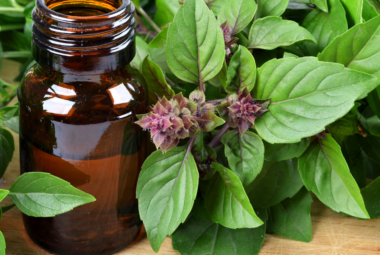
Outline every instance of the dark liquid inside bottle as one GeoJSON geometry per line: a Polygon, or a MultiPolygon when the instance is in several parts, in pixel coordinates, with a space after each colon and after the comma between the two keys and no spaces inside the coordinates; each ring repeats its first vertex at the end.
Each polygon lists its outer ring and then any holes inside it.
{"type": "Polygon", "coordinates": [[[77,188],[94,196],[96,201],[76,208],[69,212],[55,217],[39,218],[23,215],[24,224],[28,234],[32,240],[50,252],[58,254],[77,255],[111,254],[123,248],[133,241],[139,233],[142,226],[138,213],[138,206],[135,192],[139,173],[147,154],[147,145],[149,140],[139,126],[135,125],[136,115],[147,112],[147,91],[145,82],[137,70],[131,68],[129,64],[134,55],[133,7],[128,0],[53,0],[49,1],[37,0],[37,7],[33,15],[34,22],[33,33],[33,55],[38,63],[26,74],[18,94],[20,105],[20,141],[21,173],[37,171],[50,173],[67,181],[77,188]],[[116,10],[111,16],[106,15],[116,10]]]}

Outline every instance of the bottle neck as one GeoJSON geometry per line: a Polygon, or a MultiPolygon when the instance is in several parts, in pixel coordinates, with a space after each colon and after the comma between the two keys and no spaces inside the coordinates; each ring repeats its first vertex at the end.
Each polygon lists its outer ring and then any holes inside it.
{"type": "Polygon", "coordinates": [[[33,55],[37,63],[46,68],[52,69],[64,73],[85,74],[91,74],[104,73],[124,68],[127,64],[131,62],[135,54],[134,25],[134,7],[130,0],[38,0],[32,15],[34,23],[33,28],[33,38],[32,43],[33,55]]]}

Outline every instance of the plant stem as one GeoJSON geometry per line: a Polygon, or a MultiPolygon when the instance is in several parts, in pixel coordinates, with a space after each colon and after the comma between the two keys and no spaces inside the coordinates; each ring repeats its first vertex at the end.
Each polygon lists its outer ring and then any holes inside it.
{"type": "Polygon", "coordinates": [[[187,151],[185,157],[186,158],[188,154],[191,150],[195,142],[196,138],[196,135],[194,138],[193,136],[190,140],[187,151]]]}
{"type": "Polygon", "coordinates": [[[23,14],[24,10],[23,8],[6,7],[0,7],[0,14],[23,14]]]}
{"type": "Polygon", "coordinates": [[[225,124],[219,132],[208,145],[212,148],[216,146],[219,142],[221,138],[228,130],[229,129],[229,125],[227,124],[225,124]]]}
{"type": "Polygon", "coordinates": [[[14,203],[12,204],[1,207],[2,209],[2,213],[4,213],[9,210],[13,208],[15,205],[14,203]]]}
{"type": "Polygon", "coordinates": [[[3,52],[2,57],[5,58],[17,58],[32,57],[32,53],[29,51],[11,51],[7,52],[3,52]]]}
{"type": "Polygon", "coordinates": [[[183,88],[179,86],[169,79],[170,78],[165,77],[165,79],[170,86],[175,87],[180,90],[185,90],[183,88]]]}
{"type": "Polygon", "coordinates": [[[12,24],[8,25],[0,25],[0,31],[4,31],[15,30],[22,29],[24,28],[24,24],[12,24]]]}
{"type": "Polygon", "coordinates": [[[137,12],[141,14],[147,21],[157,32],[158,33],[160,33],[162,31],[160,27],[156,24],[155,23],[141,7],[136,6],[136,8],[137,12]]]}
{"type": "Polygon", "coordinates": [[[145,25],[137,14],[136,12],[134,15],[134,16],[137,21],[136,29],[136,33],[140,34],[144,34],[149,36],[153,38],[157,36],[157,34],[149,30],[145,25]]]}

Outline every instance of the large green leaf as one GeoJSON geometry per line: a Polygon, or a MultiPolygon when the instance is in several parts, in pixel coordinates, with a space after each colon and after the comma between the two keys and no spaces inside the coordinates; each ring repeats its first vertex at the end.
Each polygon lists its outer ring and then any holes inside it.
{"type": "MultiPolygon", "coordinates": [[[[194,213],[188,218],[186,222],[177,229],[172,236],[172,240],[173,248],[178,251],[183,255],[220,255],[224,254],[233,255],[257,255],[259,252],[263,243],[266,229],[265,224],[257,228],[243,229],[230,229],[213,222],[207,217],[201,217],[194,213]]],[[[267,221],[267,214],[265,209],[257,211],[257,213],[263,221],[267,221]]]]}
{"type": "Polygon", "coordinates": [[[279,17],[267,17],[260,19],[256,20],[251,27],[248,39],[249,39],[248,48],[253,49],[260,49],[271,50],[281,46],[288,46],[300,41],[308,41],[315,42],[314,36],[304,28],[299,26],[296,22],[288,20],[283,20],[279,17]]]}
{"type": "Polygon", "coordinates": [[[242,31],[252,20],[256,12],[257,6],[254,0],[226,0],[218,16],[219,24],[227,23],[231,28],[231,35],[234,35],[242,31]]]}
{"type": "Polygon", "coordinates": [[[213,11],[216,16],[218,16],[223,6],[228,0],[204,0],[208,7],[213,11]]]}
{"type": "Polygon", "coordinates": [[[236,93],[241,92],[246,88],[249,92],[253,89],[256,79],[256,64],[254,59],[251,53],[243,46],[239,46],[238,50],[235,53],[232,57],[229,64],[227,72],[227,80],[225,88],[227,92],[232,93],[236,93]]]}
{"type": "Polygon", "coordinates": [[[188,146],[183,147],[177,147],[164,154],[160,150],[153,153],[145,160],[138,181],[136,195],[139,201],[139,208],[140,216],[144,223],[149,240],[153,249],[157,252],[161,245],[167,235],[171,235],[181,223],[185,221],[192,208],[198,189],[199,176],[197,167],[192,155],[188,150],[188,146]]]}
{"type": "Polygon", "coordinates": [[[146,42],[142,39],[140,37],[136,36],[135,38],[136,42],[136,54],[134,58],[131,63],[131,65],[137,69],[140,69],[140,66],[143,61],[149,53],[148,52],[148,46],[146,42]]]}
{"type": "Polygon", "coordinates": [[[169,67],[175,76],[187,82],[196,83],[204,82],[211,79],[218,74],[222,67],[225,55],[225,50],[223,33],[216,21],[213,13],[206,5],[203,0],[187,0],[183,6],[181,6],[173,22],[169,27],[166,52],[169,67]]]}
{"type": "Polygon", "coordinates": [[[269,219],[267,227],[267,231],[275,233],[284,237],[289,238],[300,241],[306,242],[310,242],[312,237],[312,224],[310,212],[311,212],[311,205],[313,201],[311,196],[309,192],[303,187],[294,197],[286,199],[278,204],[270,208],[268,212],[269,216],[269,219]]]}
{"type": "Polygon", "coordinates": [[[225,154],[228,160],[231,169],[240,179],[244,187],[245,186],[251,183],[256,177],[260,172],[262,168],[264,160],[264,146],[262,141],[255,133],[248,131],[243,135],[239,135],[239,131],[236,130],[227,132],[222,138],[221,141],[225,146],[225,154]]]}
{"type": "Polygon", "coordinates": [[[327,46],[323,52],[318,55],[318,60],[329,62],[336,62],[344,65],[349,68],[375,75],[380,79],[380,15],[363,24],[358,25],[350,29],[350,30],[334,39],[331,44],[327,46]]]}
{"type": "Polygon", "coordinates": [[[341,1],[343,5],[346,10],[347,15],[347,19],[350,27],[351,27],[357,24],[362,23],[362,16],[363,4],[363,0],[341,0],[341,1]]]}
{"type": "Polygon", "coordinates": [[[358,135],[351,135],[353,136],[349,136],[342,142],[341,146],[342,152],[344,156],[349,167],[349,169],[352,175],[360,188],[362,188],[366,186],[366,173],[364,159],[362,153],[361,146],[358,137],[358,135]]]}
{"type": "Polygon", "coordinates": [[[162,70],[166,72],[170,72],[170,70],[167,63],[166,52],[165,53],[167,34],[168,28],[166,27],[150,42],[148,46],[148,50],[150,57],[154,63],[161,67],[162,70]]]}
{"type": "Polygon", "coordinates": [[[336,37],[342,34],[348,30],[347,19],[346,21],[345,11],[342,5],[339,0],[329,0],[330,10],[328,13],[326,13],[318,9],[314,10],[307,15],[302,24],[315,38],[318,44],[314,44],[309,42],[303,42],[303,45],[306,49],[309,54],[316,56],[320,52],[336,37]]]}
{"type": "Polygon", "coordinates": [[[322,138],[316,139],[299,159],[299,170],[304,183],[307,189],[312,192],[325,204],[335,211],[342,212],[355,217],[362,218],[369,218],[358,186],[351,174],[340,147],[330,134],[326,134],[326,138],[322,138]]]}
{"type": "Polygon", "coordinates": [[[255,121],[255,126],[260,136],[265,140],[271,143],[292,143],[299,142],[302,138],[309,137],[323,131],[327,125],[333,122],[347,113],[354,105],[354,101],[366,92],[374,88],[377,84],[377,79],[373,76],[352,70],[346,69],[342,65],[331,63],[319,62],[314,58],[309,58],[305,57],[296,59],[288,58],[277,60],[275,59],[268,62],[258,69],[258,75],[256,83],[254,97],[260,99],[271,99],[271,103],[269,107],[269,111],[255,121]]]}
{"type": "Polygon", "coordinates": [[[0,202],[9,194],[9,190],[0,189],[0,202]]]}
{"type": "Polygon", "coordinates": [[[152,61],[148,59],[150,57],[146,57],[143,61],[141,68],[142,72],[143,75],[146,82],[149,86],[149,96],[155,103],[157,100],[157,96],[161,97],[165,96],[168,98],[170,98],[175,95],[175,93],[167,83],[164,75],[160,67],[152,61]]]}
{"type": "Polygon", "coordinates": [[[263,224],[263,223],[257,216],[254,211],[242,184],[237,176],[230,170],[219,164],[214,162],[212,165],[214,169],[218,172],[205,186],[206,186],[204,194],[205,201],[205,205],[209,213],[212,220],[213,221],[231,229],[242,228],[255,228],[263,224]]]}
{"type": "Polygon", "coordinates": [[[13,157],[13,155],[15,148],[13,136],[9,131],[4,129],[0,128],[0,179],[4,174],[9,164],[13,157]]]}
{"type": "Polygon", "coordinates": [[[6,126],[16,133],[19,133],[19,111],[18,104],[14,105],[0,108],[0,127],[6,126]]]}
{"type": "Polygon", "coordinates": [[[292,197],[300,190],[303,185],[303,183],[297,168],[297,164],[296,160],[286,160],[288,161],[273,162],[265,161],[263,169],[254,181],[253,183],[246,187],[246,191],[253,207],[256,208],[266,208],[277,204],[287,198],[292,197]]]}
{"type": "Polygon", "coordinates": [[[172,22],[174,18],[180,7],[180,1],[178,0],[156,0],[157,11],[156,12],[154,17],[154,21],[158,26],[163,27],[172,22]]]}
{"type": "Polygon", "coordinates": [[[256,17],[260,18],[268,16],[281,16],[285,11],[289,3],[289,0],[258,0],[258,5],[256,17]]]}
{"type": "Polygon", "coordinates": [[[310,144],[310,140],[308,139],[302,139],[301,142],[297,143],[287,144],[271,144],[264,142],[265,148],[265,160],[272,161],[280,161],[287,160],[300,157],[304,152],[310,144]]]}
{"type": "Polygon", "coordinates": [[[6,244],[4,236],[2,232],[0,230],[0,255],[5,255],[6,253],[6,244]]]}
{"type": "Polygon", "coordinates": [[[64,180],[46,173],[40,172],[32,172],[30,173],[26,173],[17,178],[11,187],[8,195],[22,212],[29,216],[40,217],[50,217],[70,211],[76,207],[92,202],[96,201],[94,197],[70,185],[70,183],[64,180]]]}
{"type": "Polygon", "coordinates": [[[371,219],[380,218],[380,195],[379,197],[380,191],[380,177],[379,177],[363,189],[361,191],[365,204],[367,210],[371,218],[371,219]]]}

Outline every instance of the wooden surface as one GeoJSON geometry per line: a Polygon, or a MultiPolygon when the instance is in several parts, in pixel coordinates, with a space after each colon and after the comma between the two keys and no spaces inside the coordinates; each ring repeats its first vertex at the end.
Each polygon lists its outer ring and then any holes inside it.
{"type": "MultiPolygon", "coordinates": [[[[314,202],[312,206],[313,238],[311,243],[304,243],[283,238],[276,235],[266,235],[264,243],[260,255],[319,255],[323,254],[340,255],[380,255],[380,219],[365,221],[343,216],[334,212],[322,204],[314,198],[314,202]]],[[[0,223],[0,229],[4,234],[7,244],[7,255],[41,255],[50,254],[37,246],[29,239],[25,232],[21,217],[21,212],[16,208],[14,208],[4,214],[0,223]]],[[[134,254],[138,255],[155,254],[150,247],[147,239],[143,232],[136,241],[128,247],[117,254],[120,255],[134,254]]],[[[19,156],[18,135],[14,134],[16,145],[16,150],[13,158],[3,178],[7,181],[2,188],[9,188],[19,174],[19,156]]],[[[15,64],[11,62],[7,61],[3,63],[3,69],[0,73],[1,77],[9,82],[12,80],[11,71],[15,64]]],[[[168,255],[179,254],[172,249],[171,243],[171,239],[168,237],[163,244],[159,253],[168,255]]],[[[3,205],[11,203],[10,199],[6,198],[1,204],[3,205]]]]}

